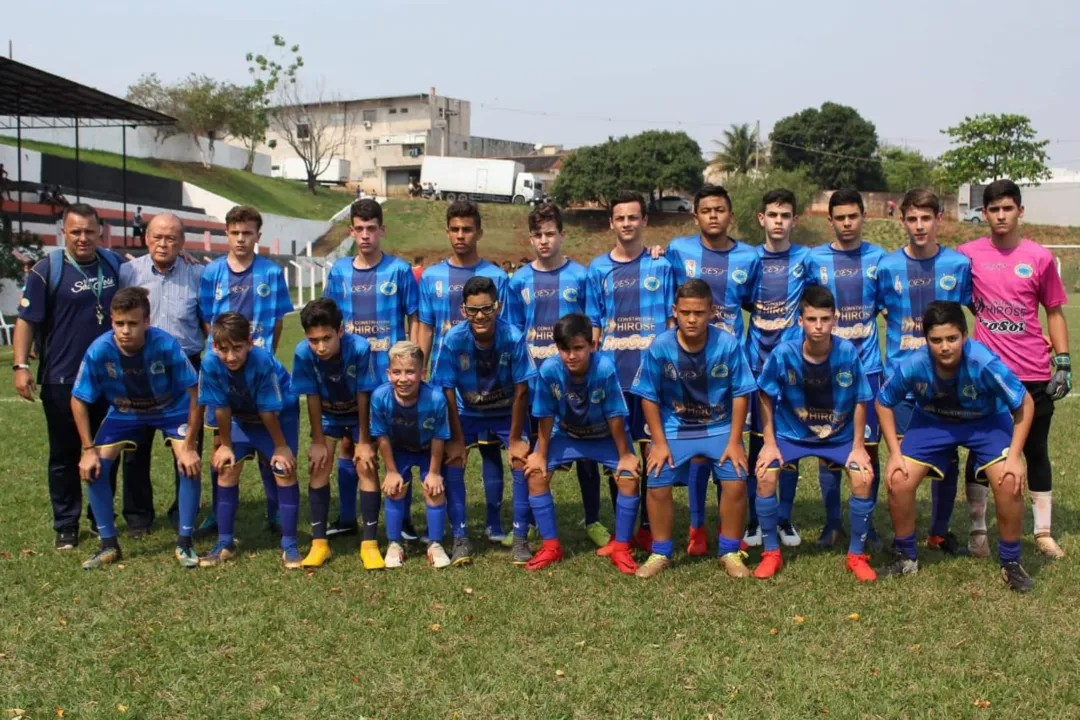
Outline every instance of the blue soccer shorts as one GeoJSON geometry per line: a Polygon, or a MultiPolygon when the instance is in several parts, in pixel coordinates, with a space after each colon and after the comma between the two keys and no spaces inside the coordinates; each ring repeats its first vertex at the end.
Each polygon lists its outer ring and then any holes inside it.
{"type": "Polygon", "coordinates": [[[167,444],[173,441],[180,441],[186,437],[188,428],[188,410],[162,415],[142,416],[132,413],[120,413],[111,407],[94,437],[94,445],[99,448],[121,447],[124,451],[135,449],[145,437],[146,430],[150,428],[156,431],[161,431],[167,444]]]}
{"type": "MultiPolygon", "coordinates": [[[[268,462],[273,455],[275,448],[274,441],[264,425],[233,420],[231,428],[231,438],[234,455],[238,463],[243,461],[255,459],[257,455],[262,455],[268,462]]],[[[299,409],[297,405],[284,410],[278,415],[279,423],[287,444],[295,457],[298,453],[299,409]]],[[[271,466],[275,476],[283,477],[278,468],[271,466]]]]}
{"type": "Polygon", "coordinates": [[[635,441],[646,442],[650,440],[649,430],[646,422],[642,408],[642,401],[640,397],[624,390],[623,394],[629,413],[627,417],[627,423],[629,430],[630,438],[635,441]]]}
{"type": "Polygon", "coordinates": [[[983,473],[987,468],[1006,459],[1012,438],[1013,422],[1009,414],[1001,413],[976,420],[955,422],[947,421],[916,408],[901,444],[901,451],[905,459],[928,468],[930,475],[936,479],[943,479],[945,471],[959,446],[966,447],[974,458],[976,475],[983,473]]]}
{"type": "Polygon", "coordinates": [[[332,438],[338,440],[348,437],[355,443],[359,443],[359,422],[356,414],[339,416],[323,412],[321,419],[321,425],[323,433],[326,437],[332,438]]]}
{"type": "Polygon", "coordinates": [[[712,478],[717,482],[746,481],[746,474],[740,474],[729,460],[720,465],[718,461],[723,454],[729,441],[730,433],[703,438],[685,439],[668,439],[668,445],[671,452],[674,468],[664,465],[658,476],[649,472],[646,485],[650,488],[670,487],[674,485],[687,485],[691,461],[696,457],[704,457],[712,460],[712,478]]]}
{"type": "MultiPolygon", "coordinates": [[[[844,467],[852,448],[852,441],[833,441],[829,442],[800,440],[790,440],[777,436],[776,442],[785,465],[797,465],[802,458],[815,457],[831,466],[844,467]]],[[[768,470],[775,471],[779,469],[775,463],[768,470]]]]}
{"type": "Polygon", "coordinates": [[[563,434],[555,434],[551,438],[548,450],[548,470],[568,470],[573,463],[581,461],[592,461],[600,464],[613,473],[617,470],[620,456],[613,438],[583,439],[575,439],[563,434]]]}
{"type": "Polygon", "coordinates": [[[412,482],[412,472],[415,467],[422,483],[430,468],[431,456],[430,447],[428,450],[414,451],[399,449],[393,449],[393,455],[395,466],[406,484],[412,482]]]}
{"type": "MultiPolygon", "coordinates": [[[[493,417],[483,417],[464,415],[459,415],[466,447],[471,447],[481,444],[499,444],[508,449],[510,442],[510,429],[511,419],[509,415],[493,417]]],[[[528,443],[528,438],[521,438],[523,440],[528,443]]]]}

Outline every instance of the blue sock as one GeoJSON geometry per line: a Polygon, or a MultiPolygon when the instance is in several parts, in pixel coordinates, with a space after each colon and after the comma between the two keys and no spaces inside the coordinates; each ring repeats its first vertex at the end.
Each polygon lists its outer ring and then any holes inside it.
{"type": "Polygon", "coordinates": [[[259,461],[258,464],[261,480],[263,485],[266,498],[267,518],[272,520],[279,512],[278,485],[269,464],[259,461]]]}
{"type": "Polygon", "coordinates": [[[661,541],[653,540],[651,553],[661,555],[669,559],[671,559],[673,555],[673,541],[669,539],[670,540],[661,541]]]}
{"type": "Polygon", "coordinates": [[[110,479],[114,460],[100,458],[100,468],[97,478],[90,483],[88,487],[89,502],[94,513],[94,517],[101,540],[116,537],[113,491],[110,479]]]}
{"type": "Polygon", "coordinates": [[[775,493],[769,497],[757,497],[758,517],[763,543],[764,550],[771,551],[780,549],[777,532],[778,518],[778,500],[775,493]]]}
{"type": "Polygon", "coordinates": [[[552,495],[549,491],[539,495],[528,495],[528,501],[535,517],[538,529],[544,540],[552,540],[558,537],[554,500],[552,495]]]}
{"type": "Polygon", "coordinates": [[[211,482],[211,499],[210,514],[216,517],[216,510],[218,503],[219,486],[218,485],[218,470],[211,468],[210,476],[211,482]]]}
{"type": "Polygon", "coordinates": [[[239,501],[239,485],[235,486],[218,488],[218,503],[215,512],[218,523],[218,536],[219,542],[229,544],[234,543],[234,529],[235,517],[239,501]]]}
{"type": "Polygon", "coordinates": [[[959,477],[958,460],[954,457],[946,469],[944,478],[931,484],[932,506],[930,534],[936,536],[944,536],[948,531],[955,504],[959,477]]]}
{"type": "Polygon", "coordinates": [[[823,503],[825,508],[826,525],[832,527],[842,527],[841,482],[841,469],[831,469],[823,464],[819,464],[819,481],[823,503]]]}
{"type": "Polygon", "coordinates": [[[705,509],[708,485],[712,469],[712,462],[691,462],[688,474],[688,500],[690,515],[690,528],[702,528],[705,523],[705,509]]]}
{"type": "Polygon", "coordinates": [[[447,506],[447,513],[449,517],[452,535],[454,538],[466,536],[466,490],[464,478],[464,468],[458,467],[446,467],[445,472],[445,487],[447,506]]]}
{"type": "Polygon", "coordinates": [[[402,530],[406,508],[405,498],[395,499],[386,496],[384,503],[385,525],[387,539],[392,542],[402,542],[402,530]]]}
{"type": "Polygon", "coordinates": [[[720,535],[718,538],[718,549],[717,556],[722,557],[730,553],[738,552],[741,544],[741,539],[733,539],[720,535]]]}
{"type": "Polygon", "coordinates": [[[430,541],[440,543],[444,540],[447,504],[437,505],[426,505],[427,534],[430,541]]]}
{"type": "Polygon", "coordinates": [[[863,554],[865,542],[869,530],[870,520],[875,504],[874,498],[859,498],[852,495],[849,499],[849,518],[851,530],[849,545],[849,552],[855,554],[863,554]]]}
{"type": "Polygon", "coordinates": [[[1020,560],[1021,544],[1019,540],[1010,542],[999,539],[999,562],[1002,567],[1009,562],[1017,562],[1020,560]]]}
{"type": "Polygon", "coordinates": [[[599,467],[596,462],[579,460],[576,464],[576,471],[581,491],[585,522],[587,526],[599,521],[600,497],[600,474],[599,467]]]}
{"type": "Polygon", "coordinates": [[[280,521],[282,530],[281,547],[285,549],[297,545],[297,534],[300,499],[300,493],[299,484],[295,482],[290,486],[278,486],[278,494],[280,521]]]}
{"type": "Polygon", "coordinates": [[[178,504],[178,534],[182,537],[191,537],[194,532],[194,527],[198,513],[201,493],[201,478],[197,476],[193,478],[187,476],[177,470],[179,483],[178,504]]]}
{"type": "Polygon", "coordinates": [[[799,477],[797,470],[786,470],[781,468],[778,480],[778,492],[779,496],[778,507],[778,522],[783,523],[790,524],[794,500],[796,495],[797,486],[799,477]]]}
{"type": "Polygon", "coordinates": [[[622,543],[629,543],[632,539],[638,514],[638,508],[640,501],[639,494],[627,495],[620,493],[615,498],[615,541],[622,543]]]}
{"type": "Polygon", "coordinates": [[[502,534],[501,512],[505,486],[504,479],[504,469],[501,448],[498,444],[480,444],[479,449],[482,462],[481,472],[485,494],[486,511],[485,518],[485,525],[492,528],[494,532],[502,534]]]}
{"type": "Polygon", "coordinates": [[[312,538],[325,540],[327,536],[326,532],[328,519],[331,493],[329,484],[319,488],[309,488],[309,503],[312,538]]]}
{"type": "Polygon", "coordinates": [[[337,465],[337,483],[339,494],[339,521],[344,524],[351,524],[357,521],[357,502],[359,481],[356,467],[351,458],[338,458],[337,465]]]}
{"type": "Polygon", "coordinates": [[[528,484],[523,470],[513,469],[511,473],[513,482],[512,491],[513,513],[513,533],[518,536],[527,536],[530,520],[530,508],[528,490],[528,484]]]}
{"type": "Polygon", "coordinates": [[[910,560],[917,560],[917,554],[915,534],[912,533],[906,536],[898,536],[894,538],[893,545],[894,549],[910,560]]]}

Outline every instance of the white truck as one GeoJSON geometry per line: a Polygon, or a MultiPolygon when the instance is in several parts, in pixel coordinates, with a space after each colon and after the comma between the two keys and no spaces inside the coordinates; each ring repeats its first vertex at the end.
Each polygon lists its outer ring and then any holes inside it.
{"type": "Polygon", "coordinates": [[[510,160],[431,156],[425,156],[422,165],[420,182],[425,191],[432,187],[438,198],[450,201],[461,199],[519,204],[533,203],[543,198],[542,186],[531,173],[525,173],[522,164],[510,160]]]}
{"type": "MultiPolygon", "coordinates": [[[[325,185],[342,185],[348,182],[350,178],[350,161],[342,158],[332,158],[324,171],[316,177],[316,182],[325,185]]],[[[271,176],[285,179],[307,181],[306,165],[302,158],[289,158],[275,162],[271,168],[271,176]]]]}

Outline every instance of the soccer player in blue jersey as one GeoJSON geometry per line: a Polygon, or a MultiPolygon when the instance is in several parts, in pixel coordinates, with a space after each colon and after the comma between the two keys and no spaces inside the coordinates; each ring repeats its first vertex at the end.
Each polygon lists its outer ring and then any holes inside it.
{"type": "MultiPolygon", "coordinates": [[[[296,345],[291,386],[296,394],[306,396],[311,432],[311,444],[308,452],[310,477],[309,498],[312,532],[312,547],[302,563],[304,567],[322,567],[331,556],[327,526],[330,498],[329,479],[336,442],[349,438],[354,443],[371,442],[368,432],[370,392],[376,387],[368,341],[359,335],[344,332],[341,312],[334,300],[324,297],[308,303],[299,316],[306,337],[296,345]]],[[[368,465],[360,489],[364,530],[360,554],[366,570],[380,569],[384,566],[377,542],[379,495],[374,466],[368,465]]]]}
{"type": "Polygon", "coordinates": [[[88,492],[102,546],[81,566],[87,570],[118,562],[122,556],[115,529],[111,467],[121,452],[136,447],[145,437],[147,430],[161,431],[176,457],[179,483],[179,525],[175,557],[184,568],[195,568],[200,563],[191,543],[201,490],[201,463],[196,441],[202,431],[203,413],[197,402],[197,376],[176,338],[164,331],[150,326],[149,292],[143,288],[134,287],[118,290],[110,303],[112,330],[100,336],[90,346],[82,362],[72,392],[71,409],[83,448],[79,466],[81,479],[88,483],[88,492]],[[91,433],[89,408],[102,397],[111,405],[95,436],[91,433]]]}
{"type": "Polygon", "coordinates": [[[866,405],[874,400],[858,350],[852,342],[835,336],[836,302],[828,288],[813,286],[806,288],[800,303],[799,323],[805,338],[783,342],[771,352],[758,379],[760,420],[764,442],[755,469],[757,476],[757,506],[764,548],[762,559],[753,575],[760,579],[772,577],[783,565],[777,534],[778,511],[777,476],[784,463],[796,463],[804,457],[815,457],[847,470],[851,488],[849,507],[852,530],[845,566],[862,582],[877,579],[864,548],[875,501],[871,491],[874,474],[865,443],[866,405]]]}
{"type": "Polygon", "coordinates": [[[1019,561],[1027,471],[1022,453],[1034,416],[1034,401],[1014,373],[985,346],[967,337],[967,322],[959,303],[937,300],[927,305],[921,318],[928,348],[917,350],[891,366],[877,401],[884,439],[890,452],[885,471],[890,510],[895,532],[896,560],[878,572],[882,577],[915,574],[918,570],[915,536],[916,490],[927,474],[939,480],[960,445],[968,448],[978,472],[987,476],[994,494],[999,534],[999,559],[1002,578],[1011,589],[1024,593],[1035,586],[1019,561]],[[893,410],[911,396],[915,406],[901,442],[893,410]]]}
{"type": "Polygon", "coordinates": [[[701,279],[689,279],[678,287],[672,311],[678,326],[659,335],[644,354],[630,392],[640,397],[651,440],[646,470],[653,538],[651,555],[635,574],[644,578],[653,577],[670,565],[673,552],[672,533],[673,514],[672,485],[689,474],[691,462],[708,460],[714,480],[728,484],[719,495],[720,534],[718,555],[729,577],[746,577],[751,574],[741,559],[740,544],[746,509],[747,460],[742,442],[742,430],[746,419],[750,394],[757,390],[739,339],[711,324],[714,314],[712,289],[701,279]]]}
{"type": "MultiPolygon", "coordinates": [[[[878,335],[878,268],[885,255],[885,250],[862,240],[862,227],[865,217],[864,203],[860,192],[845,189],[833,192],[829,200],[829,216],[836,238],[832,243],[812,248],[807,257],[807,284],[824,286],[832,292],[837,308],[837,318],[833,331],[838,337],[851,341],[859,349],[864,371],[873,395],[879,389],[883,370],[878,335]]],[[[835,546],[844,536],[840,498],[841,466],[820,463],[819,478],[826,514],[826,521],[818,541],[821,546],[835,546]]],[[[874,408],[870,406],[867,413],[864,439],[875,473],[872,495],[876,498],[879,481],[878,426],[874,408]]],[[[868,537],[871,547],[880,547],[880,542],[871,521],[868,537]]]]}
{"type": "MultiPolygon", "coordinates": [[[[810,249],[790,242],[797,216],[797,201],[793,192],[786,189],[773,189],[763,196],[758,222],[765,231],[765,244],[756,248],[761,262],[761,279],[753,290],[746,344],[751,371],[758,378],[770,353],[782,342],[799,338],[802,334],[797,321],[800,301],[806,281],[806,258],[810,249]]],[[[787,464],[780,470],[778,481],[778,530],[781,543],[786,546],[798,546],[802,540],[792,523],[791,516],[798,480],[798,466],[787,464]]],[[[762,538],[756,510],[756,473],[751,473],[747,480],[749,520],[744,540],[748,546],[761,546],[762,538]]],[[[749,465],[754,469],[763,443],[757,393],[753,393],[750,403],[749,465]]]]}
{"type": "MultiPolygon", "coordinates": [[[[878,304],[886,314],[886,368],[921,350],[926,344],[922,324],[923,314],[928,304],[937,300],[971,305],[972,281],[970,260],[959,252],[939,245],[936,236],[942,214],[942,206],[937,196],[928,190],[916,189],[906,193],[900,205],[901,221],[908,235],[908,245],[889,254],[880,264],[878,270],[878,304]]],[[[958,455],[946,468],[944,480],[932,484],[932,504],[931,523],[927,546],[955,556],[963,552],[956,537],[948,529],[955,502],[959,476],[958,455]]],[[[915,406],[910,397],[893,408],[898,433],[902,438],[915,406]]]]}
{"type": "MultiPolygon", "coordinates": [[[[646,200],[637,192],[621,190],[612,197],[609,212],[609,224],[616,235],[616,245],[610,252],[596,258],[590,263],[587,274],[586,313],[593,327],[594,346],[614,360],[629,411],[628,421],[632,438],[639,442],[644,459],[648,437],[640,399],[629,393],[643,355],[658,335],[671,325],[670,310],[674,301],[675,284],[671,264],[663,257],[653,258],[644,246],[644,234],[647,224],[646,200]]],[[[651,544],[647,503],[641,502],[641,525],[634,543],[648,552],[651,544]]],[[[642,483],[642,495],[647,490],[642,483]]]]}
{"type": "MultiPolygon", "coordinates": [[[[261,214],[252,206],[234,206],[225,216],[226,234],[229,246],[228,254],[209,263],[202,273],[199,295],[199,311],[208,339],[212,322],[224,312],[236,312],[250,321],[255,346],[267,348],[271,353],[276,352],[282,329],[283,317],[294,309],[284,276],[279,266],[258,254],[262,222],[261,214]]],[[[266,495],[268,525],[272,531],[279,532],[277,492],[273,474],[267,466],[260,464],[260,474],[266,495]]],[[[215,519],[212,512],[199,528],[203,532],[213,531],[215,519]]],[[[211,467],[212,492],[217,492],[216,467],[211,467]]],[[[214,448],[219,446],[215,435],[214,448]]],[[[216,495],[212,503],[217,507],[216,495]]],[[[213,426],[213,417],[207,423],[213,426]]]]}
{"type": "MultiPolygon", "coordinates": [[[[432,365],[444,338],[449,331],[464,320],[460,310],[464,285],[473,276],[487,277],[494,283],[499,303],[505,303],[508,280],[507,274],[496,265],[480,257],[476,246],[483,236],[481,215],[476,203],[466,200],[453,202],[447,209],[447,234],[454,252],[451,257],[435,265],[425,268],[420,280],[419,323],[415,340],[425,352],[425,356],[432,365]]],[[[485,533],[490,542],[501,543],[507,539],[502,527],[501,512],[504,489],[504,471],[498,439],[484,435],[478,439],[486,501],[485,533]]]]}
{"type": "Polygon", "coordinates": [[[529,507],[528,488],[524,470],[530,448],[525,436],[528,425],[529,384],[537,374],[521,332],[498,317],[500,306],[496,285],[490,278],[479,276],[467,280],[462,291],[461,313],[468,321],[455,326],[445,336],[435,358],[432,385],[443,389],[447,398],[451,437],[446,450],[446,487],[449,519],[454,538],[452,561],[455,565],[471,562],[472,549],[466,533],[464,473],[468,449],[484,437],[496,437],[509,454],[513,479],[513,528],[512,563],[524,565],[532,556],[527,540],[529,507]]]}
{"type": "Polygon", "coordinates": [[[446,521],[446,496],[442,470],[445,444],[450,438],[447,403],[444,393],[422,381],[424,362],[423,351],[414,343],[402,340],[389,350],[388,382],[381,385],[371,394],[371,432],[386,468],[383,489],[385,496],[387,534],[389,542],[385,562],[387,568],[400,568],[405,559],[402,528],[407,509],[407,486],[411,485],[413,467],[422,475],[422,488],[425,500],[429,542],[427,553],[428,561],[433,568],[444,568],[452,563],[442,545],[446,521]]]}
{"type": "MultiPolygon", "coordinates": [[[[586,268],[563,255],[562,248],[564,238],[561,212],[555,204],[549,203],[536,208],[528,216],[530,241],[536,253],[536,259],[520,267],[510,278],[503,316],[524,334],[531,355],[537,365],[559,353],[554,338],[554,329],[560,318],[571,313],[584,313],[586,301],[586,268]]],[[[598,465],[590,459],[582,459],[576,463],[584,510],[586,531],[590,539],[599,547],[605,547],[610,540],[610,533],[599,521],[600,495],[600,478],[598,465]]],[[[534,418],[533,435],[537,431],[534,418]]]]}
{"type": "Polygon", "coordinates": [[[525,567],[536,571],[563,558],[563,552],[558,539],[554,502],[550,489],[554,471],[585,459],[593,459],[603,464],[617,479],[615,536],[597,553],[608,556],[621,572],[633,574],[638,568],[629,551],[640,500],[637,484],[639,479],[638,461],[629,438],[626,422],[629,413],[613,361],[592,351],[592,325],[582,313],[570,313],[558,320],[552,329],[559,356],[544,359],[535,383],[531,414],[539,420],[537,443],[526,468],[529,487],[529,502],[543,538],[543,547],[525,567]]]}
{"type": "MultiPolygon", "coordinates": [[[[355,242],[356,254],[336,261],[329,272],[323,296],[335,301],[343,317],[345,332],[362,336],[370,343],[372,376],[382,383],[388,368],[387,350],[398,342],[413,338],[417,330],[419,295],[414,273],[406,260],[382,252],[381,243],[386,231],[381,206],[375,200],[365,199],[354,203],[350,210],[350,229],[355,242]]],[[[357,534],[357,493],[359,482],[356,465],[371,468],[364,483],[369,489],[377,489],[374,448],[369,442],[354,446],[351,437],[342,437],[337,462],[337,478],[340,508],[338,519],[327,528],[327,537],[357,534]]],[[[416,539],[408,516],[405,523],[408,539],[416,539]]]]}
{"type": "Polygon", "coordinates": [[[207,355],[202,364],[199,387],[199,403],[213,410],[220,441],[211,461],[219,473],[217,502],[218,540],[209,553],[200,559],[201,566],[212,566],[236,557],[238,552],[234,537],[234,522],[239,500],[239,482],[245,461],[258,455],[267,460],[274,473],[280,511],[282,559],[285,569],[300,569],[302,560],[297,543],[297,523],[300,497],[296,477],[299,413],[298,399],[292,390],[290,375],[270,351],[254,345],[250,322],[239,313],[227,312],[215,318],[211,331],[213,353],[207,355]]]}

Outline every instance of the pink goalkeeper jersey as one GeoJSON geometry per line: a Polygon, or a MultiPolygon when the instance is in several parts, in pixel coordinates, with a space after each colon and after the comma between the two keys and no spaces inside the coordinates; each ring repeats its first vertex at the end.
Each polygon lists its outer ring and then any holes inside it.
{"type": "Polygon", "coordinates": [[[1038,305],[1053,309],[1067,303],[1067,297],[1051,251],[1028,239],[1022,239],[1017,247],[1006,250],[996,248],[988,237],[983,237],[960,246],[959,251],[972,261],[973,301],[976,320],[974,337],[995,352],[1022,381],[1045,381],[1051,378],[1049,351],[1043,337],[1038,305]]]}

